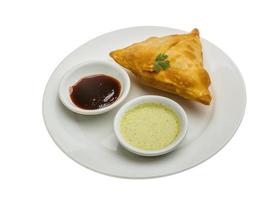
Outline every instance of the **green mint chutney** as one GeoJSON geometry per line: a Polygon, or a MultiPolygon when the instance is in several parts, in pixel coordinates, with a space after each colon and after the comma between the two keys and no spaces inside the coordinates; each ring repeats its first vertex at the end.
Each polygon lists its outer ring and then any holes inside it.
{"type": "Polygon", "coordinates": [[[179,119],[176,113],[168,107],[162,104],[158,103],[143,103],[131,109],[124,114],[121,120],[120,127],[121,134],[128,143],[137,148],[147,150],[158,150],[164,148],[169,145],[176,140],[179,133],[180,128],[180,124],[179,119]]]}

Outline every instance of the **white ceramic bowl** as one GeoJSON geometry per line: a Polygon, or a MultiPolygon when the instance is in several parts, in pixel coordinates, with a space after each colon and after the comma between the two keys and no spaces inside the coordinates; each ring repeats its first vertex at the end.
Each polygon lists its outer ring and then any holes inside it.
{"type": "Polygon", "coordinates": [[[156,156],[165,154],[174,150],[181,143],[187,132],[188,126],[188,121],[187,116],[184,110],[179,104],[172,100],[168,98],[160,96],[150,95],[145,95],[147,96],[142,96],[134,99],[128,102],[120,108],[120,109],[117,113],[114,119],[114,128],[115,134],[121,145],[131,152],[139,155],[146,156],[156,156]],[[180,127],[179,134],[175,141],[166,147],[158,150],[145,150],[137,148],[129,144],[123,137],[120,131],[120,122],[122,118],[125,113],[126,112],[131,109],[138,105],[142,104],[144,103],[159,103],[165,105],[176,113],[182,125],[180,127]]]}
{"type": "Polygon", "coordinates": [[[111,110],[122,102],[127,96],[129,92],[130,88],[130,80],[128,75],[126,71],[120,67],[107,62],[97,61],[88,61],[78,65],[74,67],[64,75],[60,83],[59,88],[59,97],[62,102],[67,108],[76,113],[86,115],[94,115],[104,113],[111,110]],[[117,100],[110,105],[102,108],[92,110],[88,110],[80,108],[73,103],[70,97],[70,93],[69,88],[75,84],[78,81],[83,78],[92,75],[96,74],[102,74],[110,76],[118,80],[121,85],[121,89],[120,94],[117,100]]]}

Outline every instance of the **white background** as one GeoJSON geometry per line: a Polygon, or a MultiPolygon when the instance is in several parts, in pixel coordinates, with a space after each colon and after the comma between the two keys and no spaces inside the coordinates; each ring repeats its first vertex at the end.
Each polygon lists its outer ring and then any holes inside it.
{"type": "Polygon", "coordinates": [[[273,55],[273,7],[266,0],[252,1],[230,1],[160,0],[129,0],[123,1],[117,0],[79,1],[49,0],[45,1],[31,0],[18,1],[10,0],[5,1],[1,0],[0,5],[0,156],[0,199],[113,199],[210,199],[273,199],[273,193],[273,128],[273,111],[272,107],[273,79],[272,61],[273,55]],[[54,143],[47,132],[42,119],[42,95],[48,79],[55,68],[67,54],[82,44],[96,36],[117,29],[140,25],[154,25],[171,27],[189,31],[196,26],[201,32],[201,36],[209,40],[224,50],[236,63],[243,75],[246,83],[248,100],[245,117],[238,131],[228,145],[216,155],[199,166],[182,173],[162,178],[143,180],[133,180],[114,178],[99,174],[84,168],[68,158],[54,143]]]}

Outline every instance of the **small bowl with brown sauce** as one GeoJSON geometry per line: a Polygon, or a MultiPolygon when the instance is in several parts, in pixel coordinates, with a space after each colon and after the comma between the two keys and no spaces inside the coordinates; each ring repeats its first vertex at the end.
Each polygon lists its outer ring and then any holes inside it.
{"type": "Polygon", "coordinates": [[[130,80],[128,75],[126,71],[120,67],[109,62],[97,61],[88,61],[78,65],[74,67],[65,74],[62,79],[60,83],[59,90],[59,97],[62,102],[67,108],[76,113],[86,115],[94,115],[104,113],[111,110],[122,102],[127,96],[129,92],[130,88],[130,80]]]}

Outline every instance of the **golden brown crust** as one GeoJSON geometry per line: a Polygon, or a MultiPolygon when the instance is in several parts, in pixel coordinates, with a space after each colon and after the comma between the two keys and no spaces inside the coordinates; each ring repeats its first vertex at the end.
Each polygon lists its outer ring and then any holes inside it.
{"type": "Polygon", "coordinates": [[[199,31],[195,29],[189,34],[172,35],[161,37],[152,37],[138,43],[133,44],[123,49],[116,50],[111,52],[110,55],[117,63],[131,71],[138,77],[143,84],[165,91],[176,94],[187,99],[195,100],[204,104],[209,105],[212,98],[208,88],[211,82],[208,73],[203,67],[202,48],[199,36],[199,31]],[[153,66],[156,56],[161,53],[167,54],[170,66],[167,70],[158,72],[160,73],[155,72],[153,66]]]}

